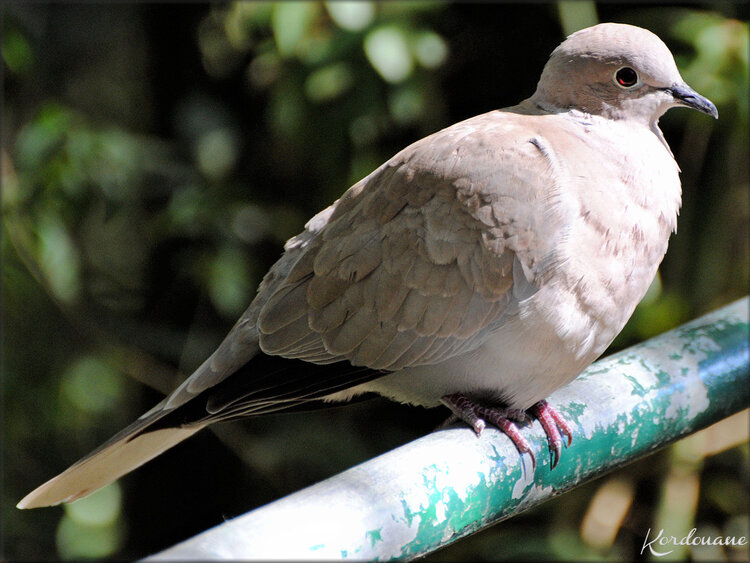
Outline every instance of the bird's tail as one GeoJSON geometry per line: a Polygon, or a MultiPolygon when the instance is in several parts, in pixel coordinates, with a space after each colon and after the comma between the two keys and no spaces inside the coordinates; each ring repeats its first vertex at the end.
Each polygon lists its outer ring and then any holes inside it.
{"type": "MultiPolygon", "coordinates": [[[[381,376],[383,372],[362,368],[353,368],[347,361],[321,365],[308,364],[300,360],[287,359],[257,354],[252,356],[252,361],[238,367],[238,362],[220,364],[219,360],[226,351],[223,346],[164,400],[101,446],[60,474],[38,487],[19,502],[17,507],[23,509],[55,505],[84,497],[135,469],[214,422],[274,412],[309,409],[314,403],[322,407],[327,404],[319,400],[331,394],[381,376]],[[278,361],[283,363],[283,369],[274,365],[278,361]]],[[[236,355],[236,347],[229,334],[227,347],[236,355]]],[[[255,352],[246,346],[247,356],[255,352]]]]}
{"type": "Polygon", "coordinates": [[[160,405],[150,411],[95,450],[60,474],[41,485],[27,495],[16,506],[22,509],[50,506],[79,499],[116,480],[189,437],[205,426],[205,424],[152,428],[169,411],[161,410],[160,405]]]}

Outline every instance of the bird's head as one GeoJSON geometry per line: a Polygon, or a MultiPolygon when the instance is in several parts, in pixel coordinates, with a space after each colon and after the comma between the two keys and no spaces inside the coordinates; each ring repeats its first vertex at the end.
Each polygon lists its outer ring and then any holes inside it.
{"type": "Polygon", "coordinates": [[[625,24],[603,23],[573,33],[553,51],[544,69],[532,100],[548,110],[563,111],[574,109],[612,119],[630,119],[649,124],[654,124],[664,112],[675,106],[686,106],[716,117],[718,113],[713,103],[690,88],[681,77],[670,50],[656,35],[645,29],[625,24]]]}

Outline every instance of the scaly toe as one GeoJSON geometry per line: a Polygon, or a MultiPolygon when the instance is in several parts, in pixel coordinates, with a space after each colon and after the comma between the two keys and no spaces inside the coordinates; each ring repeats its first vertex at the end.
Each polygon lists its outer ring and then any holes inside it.
{"type": "Polygon", "coordinates": [[[530,410],[537,418],[540,422],[547,436],[550,450],[552,456],[551,467],[553,470],[557,465],[561,457],[562,445],[562,439],[561,432],[567,439],[566,447],[572,443],[572,430],[566,420],[552,407],[548,404],[546,400],[542,400],[532,406],[530,410]]]}
{"type": "Polygon", "coordinates": [[[454,415],[468,424],[473,428],[477,435],[481,435],[482,430],[486,427],[486,423],[490,423],[506,434],[522,455],[528,453],[532,461],[532,467],[536,469],[536,459],[529,443],[522,435],[514,422],[526,423],[531,420],[526,412],[519,409],[513,409],[494,407],[479,406],[463,394],[456,393],[442,397],[441,402],[450,408],[454,415]]]}
{"type": "Polygon", "coordinates": [[[441,398],[441,402],[451,410],[454,416],[463,421],[472,427],[477,435],[480,436],[486,425],[485,421],[478,417],[476,405],[470,399],[459,393],[455,393],[441,398]]]}

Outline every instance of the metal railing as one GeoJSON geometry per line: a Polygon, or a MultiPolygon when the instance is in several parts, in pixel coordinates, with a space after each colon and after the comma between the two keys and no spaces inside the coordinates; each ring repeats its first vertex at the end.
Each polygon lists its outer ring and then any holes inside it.
{"type": "Polygon", "coordinates": [[[549,400],[574,427],[573,445],[564,451],[559,465],[551,471],[545,436],[538,422],[523,430],[538,455],[535,472],[527,455],[522,458],[507,437],[490,427],[479,438],[467,427],[454,427],[433,433],[298,492],[215,527],[149,558],[178,560],[226,558],[239,559],[413,559],[527,509],[609,471],[652,452],[743,409],[750,405],[750,355],[748,343],[748,307],[748,297],[650,340],[596,362],[571,384],[553,394],[549,400]]]}

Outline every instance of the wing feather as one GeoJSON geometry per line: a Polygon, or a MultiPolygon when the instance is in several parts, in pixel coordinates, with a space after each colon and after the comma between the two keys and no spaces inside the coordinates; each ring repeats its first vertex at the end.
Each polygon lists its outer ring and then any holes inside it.
{"type": "Polygon", "coordinates": [[[534,205],[543,202],[547,205],[556,185],[548,163],[532,142],[534,135],[518,123],[515,114],[493,112],[459,124],[413,144],[350,189],[335,204],[311,220],[305,232],[290,240],[275,275],[265,279],[257,297],[259,340],[264,351],[314,362],[343,360],[377,369],[392,370],[421,363],[436,363],[476,347],[509,316],[516,313],[518,300],[529,297],[538,288],[544,267],[554,267],[551,247],[556,237],[538,231],[556,226],[535,224],[534,205]],[[537,187],[549,181],[548,193],[537,187]],[[550,244],[539,244],[539,237],[550,244]]]}

